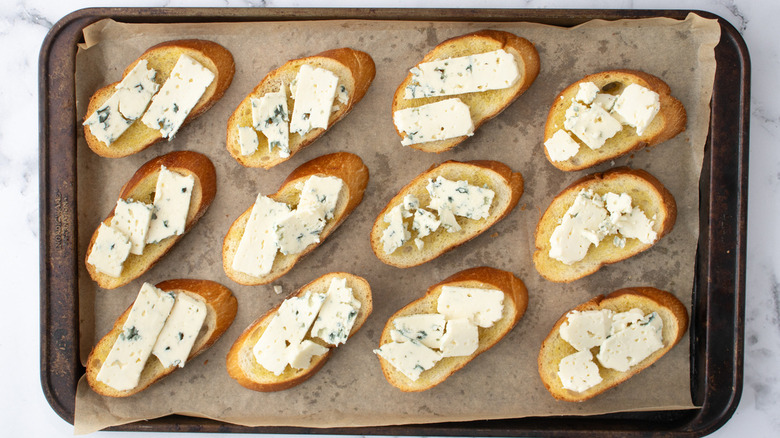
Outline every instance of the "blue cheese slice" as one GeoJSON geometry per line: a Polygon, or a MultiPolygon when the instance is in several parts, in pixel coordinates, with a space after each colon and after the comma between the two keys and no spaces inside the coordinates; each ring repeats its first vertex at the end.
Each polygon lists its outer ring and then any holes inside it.
{"type": "Polygon", "coordinates": [[[346,285],[346,278],[333,278],[326,293],[327,297],[321,308],[317,317],[312,326],[311,337],[321,339],[328,344],[336,346],[346,342],[352,329],[361,305],[360,301],[354,298],[352,289],[346,285]]]}
{"type": "Polygon", "coordinates": [[[157,71],[148,67],[148,61],[142,58],[134,67],[123,79],[116,87],[117,93],[119,96],[119,110],[126,119],[133,121],[141,117],[155,94],[159,90],[159,86],[155,81],[157,71]]]}
{"type": "Polygon", "coordinates": [[[392,340],[396,342],[406,342],[411,340],[415,340],[432,349],[440,349],[446,323],[444,315],[436,313],[437,314],[422,314],[410,315],[396,318],[393,320],[394,330],[390,332],[392,340]]]}
{"type": "Polygon", "coordinates": [[[469,107],[458,98],[452,98],[416,107],[402,109],[394,112],[393,120],[398,131],[404,133],[401,143],[405,146],[415,144],[473,135],[474,127],[469,107]]]}
{"type": "Polygon", "coordinates": [[[569,133],[562,129],[560,129],[555,132],[551,138],[544,142],[545,147],[549,157],[554,162],[564,161],[576,155],[579,150],[579,144],[573,139],[569,133]]]}
{"type": "Polygon", "coordinates": [[[596,385],[602,381],[599,371],[598,365],[594,362],[592,353],[588,350],[579,351],[563,358],[559,365],[558,375],[564,388],[577,392],[582,392],[596,385]]]}
{"type": "Polygon", "coordinates": [[[132,307],[120,333],[100,369],[97,376],[97,380],[119,391],[134,389],[138,384],[140,375],[143,370],[166,320],[170,313],[175,301],[173,294],[161,290],[148,283],[144,283],[132,307]]]}
{"type": "Polygon", "coordinates": [[[259,139],[256,131],[251,127],[238,126],[238,133],[240,152],[241,155],[246,156],[254,154],[258,150],[259,144],[259,139]]]}
{"type": "Polygon", "coordinates": [[[141,119],[143,123],[151,129],[159,130],[163,138],[171,139],[176,134],[186,118],[202,96],[215,77],[213,72],[186,54],[182,54],[177,61],[170,75],[157,94],[153,98],[149,107],[141,119]]]}
{"type": "Polygon", "coordinates": [[[270,272],[279,246],[279,240],[276,233],[276,228],[279,221],[290,215],[290,210],[287,204],[275,201],[263,195],[258,195],[251,212],[232,263],[232,269],[254,276],[259,277],[270,272]]]}
{"type": "Polygon", "coordinates": [[[190,353],[207,315],[207,308],[204,302],[180,291],[177,295],[173,307],[161,331],[153,348],[152,352],[166,368],[172,366],[184,367],[190,353]]]}
{"type": "Polygon", "coordinates": [[[487,91],[507,88],[513,86],[521,76],[515,57],[502,49],[494,51],[421,63],[410,70],[412,74],[411,82],[405,89],[405,99],[412,99],[436,96],[444,96],[487,91]]]}
{"type": "Polygon", "coordinates": [[[381,239],[383,245],[383,249],[386,254],[390,254],[393,252],[411,238],[411,234],[407,229],[406,225],[403,220],[403,204],[399,204],[391,209],[384,217],[383,221],[389,225],[387,227],[383,232],[381,239]]]}
{"type": "Polygon", "coordinates": [[[268,144],[269,152],[273,152],[274,148],[278,149],[280,157],[286,158],[290,156],[289,141],[289,135],[290,131],[286,89],[285,85],[281,84],[279,91],[268,93],[258,99],[253,97],[251,101],[253,125],[256,130],[260,131],[266,136],[268,144]]]}
{"type": "Polygon", "coordinates": [[[565,113],[564,128],[572,133],[576,136],[591,149],[596,150],[602,147],[608,139],[612,138],[623,129],[622,123],[599,105],[592,105],[589,107],[574,101],[565,113]]]}
{"type": "Polygon", "coordinates": [[[446,327],[445,332],[441,339],[441,351],[443,357],[469,356],[475,352],[479,345],[479,336],[478,327],[467,318],[461,318],[457,319],[451,319],[446,322],[446,327]]]}
{"type": "Polygon", "coordinates": [[[98,229],[98,234],[88,257],[87,262],[95,267],[98,272],[114,277],[120,277],[123,265],[130,252],[132,246],[127,235],[116,229],[103,223],[101,223],[98,229]]]}
{"type": "Polygon", "coordinates": [[[415,210],[413,220],[412,229],[417,231],[418,239],[429,235],[437,230],[441,224],[441,221],[437,220],[435,215],[429,211],[422,208],[415,210]]]}
{"type": "Polygon", "coordinates": [[[600,363],[605,367],[625,372],[645,359],[653,353],[663,347],[662,331],[663,323],[660,317],[656,312],[652,312],[641,319],[629,324],[617,332],[611,332],[609,337],[601,344],[597,356],[600,363]]]}
{"type": "Polygon", "coordinates": [[[466,318],[481,328],[491,327],[494,323],[502,318],[504,294],[501,290],[450,286],[443,286],[441,293],[437,301],[437,311],[445,316],[447,320],[466,318]]]}
{"type": "Polygon", "coordinates": [[[315,128],[327,129],[333,103],[337,93],[338,77],[328,70],[321,68],[313,68],[305,63],[300,69],[296,77],[294,96],[295,101],[290,122],[290,132],[304,135],[315,128]]]}
{"type": "Polygon", "coordinates": [[[635,128],[637,135],[641,136],[660,110],[660,98],[658,93],[637,84],[629,84],[623,91],[614,104],[612,111],[621,117],[621,121],[635,128]]]}
{"type": "Polygon", "coordinates": [[[153,211],[153,206],[139,201],[119,199],[114,210],[114,215],[111,221],[111,227],[119,231],[128,236],[131,245],[130,250],[130,254],[141,255],[146,243],[146,238],[149,228],[153,211]]]}
{"type": "Polygon", "coordinates": [[[489,189],[472,185],[465,180],[457,181],[451,181],[439,175],[436,180],[430,180],[426,188],[431,198],[429,208],[437,210],[440,214],[444,210],[450,210],[455,215],[477,220],[489,217],[489,212],[495,192],[489,189]]]}
{"type": "Polygon", "coordinates": [[[300,211],[307,210],[316,210],[321,209],[324,213],[325,219],[331,219],[338,201],[341,190],[344,184],[340,178],[331,176],[323,177],[313,175],[306,180],[302,188],[298,205],[296,209],[300,211]]]}
{"type": "Polygon", "coordinates": [[[311,363],[311,359],[315,356],[320,356],[328,352],[328,348],[320,345],[310,340],[305,340],[300,343],[289,345],[285,351],[286,359],[290,366],[297,369],[304,369],[309,367],[311,363]]]}
{"type": "Polygon", "coordinates": [[[561,326],[559,331],[561,338],[567,342],[579,351],[584,351],[600,345],[609,335],[612,323],[613,312],[607,308],[601,310],[581,311],[572,311],[567,314],[567,320],[561,326]]]}
{"type": "Polygon", "coordinates": [[[432,368],[442,357],[441,353],[430,348],[415,340],[411,340],[408,342],[390,342],[383,345],[373,352],[386,360],[394,367],[412,381],[417,381],[422,373],[424,371],[432,368]]]}
{"type": "Polygon", "coordinates": [[[320,242],[320,234],[324,228],[326,223],[322,209],[307,209],[303,210],[296,210],[292,213],[278,222],[276,231],[278,239],[280,252],[286,255],[295,254],[299,254],[310,245],[320,242]]]}
{"type": "Polygon", "coordinates": [[[96,137],[99,141],[109,146],[125,132],[133,122],[124,118],[119,111],[119,93],[115,93],[110,97],[93,113],[83,122],[83,126],[88,126],[92,135],[96,137]]]}
{"type": "Polygon", "coordinates": [[[155,243],[174,235],[180,235],[184,233],[194,184],[194,177],[190,175],[184,175],[168,170],[165,166],[161,166],[158,178],[156,183],[155,196],[153,203],[154,208],[145,243],[155,243]]]}

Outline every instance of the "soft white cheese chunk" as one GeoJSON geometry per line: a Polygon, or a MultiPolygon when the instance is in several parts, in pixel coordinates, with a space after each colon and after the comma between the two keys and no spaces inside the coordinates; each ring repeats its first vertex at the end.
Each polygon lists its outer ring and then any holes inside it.
{"type": "Polygon", "coordinates": [[[173,294],[161,290],[148,283],[144,283],[131,309],[120,333],[108,354],[96,377],[98,381],[102,382],[118,391],[123,391],[135,388],[138,384],[140,376],[164,324],[170,313],[175,301],[173,294]]]}
{"type": "Polygon", "coordinates": [[[573,204],[564,215],[560,224],[554,230],[550,238],[551,247],[549,252],[549,256],[566,264],[572,264],[584,258],[591,244],[598,244],[603,237],[612,230],[599,229],[602,224],[609,224],[608,212],[604,207],[600,196],[590,191],[582,190],[577,196],[573,204]]]}
{"type": "Polygon", "coordinates": [[[479,338],[478,327],[469,320],[465,318],[459,319],[451,319],[447,321],[445,332],[441,340],[441,351],[443,357],[468,356],[474,353],[477,349],[479,345],[479,338]]]}
{"type": "Polygon", "coordinates": [[[466,318],[478,326],[486,328],[491,326],[503,316],[503,307],[504,293],[500,290],[450,286],[443,286],[441,293],[437,301],[437,311],[445,316],[447,320],[466,318]]]}
{"type": "Polygon", "coordinates": [[[406,194],[403,199],[403,217],[411,217],[416,209],[420,208],[420,202],[418,198],[411,194],[406,194]]]}
{"type": "Polygon", "coordinates": [[[441,221],[437,220],[435,215],[429,211],[422,208],[415,210],[413,221],[412,229],[418,232],[418,239],[429,235],[437,230],[441,224],[441,221]]]}
{"type": "Polygon", "coordinates": [[[607,308],[602,310],[582,311],[572,311],[567,314],[567,320],[561,325],[559,330],[561,338],[567,342],[579,351],[589,350],[594,347],[599,346],[606,339],[610,332],[613,312],[607,308]]]}
{"type": "Polygon", "coordinates": [[[152,352],[160,361],[164,367],[174,366],[183,367],[191,351],[207,315],[207,308],[204,302],[180,291],[176,296],[175,302],[153,348],[152,352]]]}
{"type": "Polygon", "coordinates": [[[285,158],[290,156],[289,141],[289,135],[290,131],[286,89],[285,85],[281,84],[279,91],[268,93],[260,98],[251,98],[253,125],[256,130],[260,131],[266,136],[270,153],[274,148],[278,149],[280,157],[285,158]]]}
{"type": "Polygon", "coordinates": [[[326,294],[306,292],[302,297],[292,297],[287,299],[280,305],[276,316],[284,322],[284,329],[286,334],[285,339],[291,343],[299,343],[305,338],[323,304],[327,297],[326,294]]]}
{"type": "Polygon", "coordinates": [[[575,97],[575,100],[583,103],[588,105],[592,103],[595,99],[600,90],[599,87],[592,82],[584,82],[579,84],[578,92],[575,97]]]}
{"type": "Polygon", "coordinates": [[[326,222],[323,208],[314,209],[296,210],[289,215],[278,222],[276,231],[278,239],[280,252],[286,255],[299,253],[312,244],[320,242],[320,234],[324,228],[326,222]]]}
{"type": "Polygon", "coordinates": [[[130,253],[137,255],[142,255],[146,242],[146,238],[150,225],[153,210],[153,206],[139,201],[119,199],[114,210],[114,215],[111,221],[111,227],[119,231],[128,236],[131,246],[130,253]]]}
{"type": "Polygon", "coordinates": [[[154,81],[157,71],[148,67],[147,59],[141,59],[134,67],[115,88],[119,97],[119,109],[122,115],[127,119],[133,121],[141,117],[160,86],[154,81]]]}
{"type": "Polygon", "coordinates": [[[332,107],[337,91],[338,77],[328,70],[321,68],[313,68],[305,63],[300,69],[296,77],[294,97],[295,102],[290,123],[290,132],[304,135],[313,129],[318,128],[327,129],[332,107]]]}
{"type": "Polygon", "coordinates": [[[564,127],[569,131],[575,135],[590,148],[594,150],[601,148],[607,140],[622,130],[622,126],[620,122],[613,117],[604,109],[599,105],[592,105],[590,108],[574,101],[571,106],[566,111],[565,116],[564,127]]]}
{"type": "Polygon", "coordinates": [[[551,160],[555,162],[564,161],[576,155],[579,150],[579,144],[573,139],[569,133],[562,129],[560,129],[555,132],[551,138],[544,142],[545,147],[551,160]]]}
{"type": "Polygon", "coordinates": [[[410,84],[405,89],[405,99],[411,99],[435,96],[443,96],[486,91],[508,88],[514,85],[520,77],[519,69],[514,56],[502,49],[495,51],[422,63],[410,70],[412,76],[410,84]]]}
{"type": "Polygon", "coordinates": [[[278,249],[279,243],[276,231],[276,226],[281,219],[289,216],[290,210],[287,204],[275,201],[263,195],[258,195],[252,209],[234,257],[232,264],[232,269],[257,277],[270,273],[278,249]]]}
{"type": "Polygon", "coordinates": [[[131,244],[127,235],[114,228],[101,223],[98,230],[98,234],[87,261],[90,264],[94,266],[97,271],[112,277],[120,277],[124,262],[130,253],[131,248],[131,244]]]}
{"type": "Polygon", "coordinates": [[[577,392],[582,392],[596,385],[603,380],[599,373],[599,368],[593,360],[593,356],[589,350],[583,350],[565,357],[560,361],[558,375],[564,388],[577,392]]]}
{"type": "Polygon", "coordinates": [[[597,357],[600,363],[605,367],[623,372],[628,371],[630,367],[638,364],[654,352],[663,347],[662,331],[663,323],[659,315],[655,312],[647,315],[637,322],[632,323],[621,330],[614,333],[601,344],[597,357]]]}
{"type": "Polygon", "coordinates": [[[238,133],[240,152],[241,155],[246,156],[254,154],[258,150],[259,144],[259,139],[257,133],[254,128],[250,127],[238,126],[238,133]]]}
{"type": "Polygon", "coordinates": [[[657,234],[653,229],[654,221],[649,220],[644,213],[639,207],[633,207],[630,214],[621,216],[616,222],[618,231],[626,238],[635,238],[646,244],[654,243],[657,239],[657,234]]]}
{"type": "Polygon", "coordinates": [[[394,367],[412,381],[418,380],[422,372],[432,368],[442,357],[441,353],[431,349],[419,342],[414,340],[407,342],[390,342],[383,345],[373,352],[386,360],[394,367]]]}
{"type": "Polygon", "coordinates": [[[163,138],[171,139],[176,134],[186,118],[202,96],[215,77],[214,73],[186,54],[182,54],[177,61],[169,77],[152,100],[151,104],[142,117],[142,122],[151,129],[159,130],[163,138]]]}
{"type": "Polygon", "coordinates": [[[393,323],[395,330],[391,331],[391,339],[396,342],[406,342],[410,340],[415,340],[432,349],[440,349],[446,322],[444,315],[438,313],[436,314],[419,314],[400,317],[394,319],[393,323]]]}
{"type": "Polygon", "coordinates": [[[591,106],[598,105],[607,111],[611,111],[617,98],[617,96],[606,93],[598,93],[591,104],[591,106]]]}
{"type": "Polygon", "coordinates": [[[660,99],[658,93],[637,84],[629,84],[617,98],[612,111],[620,116],[625,123],[635,128],[637,135],[641,136],[660,110],[660,99]]]}
{"type": "Polygon", "coordinates": [[[451,210],[453,214],[477,220],[487,218],[491,207],[495,192],[490,189],[476,186],[469,184],[466,180],[454,181],[439,176],[434,180],[430,180],[426,188],[431,198],[429,208],[437,210],[440,214],[444,210],[451,210]]]}
{"type": "Polygon", "coordinates": [[[119,110],[119,94],[115,93],[108,99],[82,123],[90,128],[90,133],[94,136],[101,142],[109,146],[125,132],[134,121],[123,118],[119,110]]]}
{"type": "Polygon", "coordinates": [[[312,357],[322,355],[328,352],[328,348],[320,345],[310,340],[304,340],[302,342],[288,346],[286,352],[287,360],[291,367],[298,369],[304,369],[310,366],[312,357]]]}
{"type": "Polygon", "coordinates": [[[311,328],[311,336],[321,339],[327,343],[336,346],[346,342],[352,329],[361,305],[360,301],[354,298],[352,289],[346,285],[346,278],[333,278],[326,294],[327,298],[323,304],[311,328]]]}
{"type": "Polygon", "coordinates": [[[275,316],[269,323],[263,332],[260,338],[253,348],[253,354],[257,363],[264,368],[278,376],[282,373],[289,363],[290,358],[287,353],[287,347],[286,334],[283,321],[275,316]]]}
{"type": "Polygon", "coordinates": [[[405,146],[421,143],[473,135],[474,127],[471,117],[469,107],[458,98],[452,98],[416,107],[403,109],[394,112],[393,117],[394,123],[399,132],[405,133],[401,143],[405,146]]]}
{"type": "Polygon", "coordinates": [[[194,184],[194,177],[190,175],[184,175],[168,170],[165,166],[161,166],[156,184],[155,195],[153,203],[154,208],[145,243],[155,243],[174,235],[180,235],[184,233],[194,184]]]}
{"type": "Polygon", "coordinates": [[[458,223],[452,211],[448,209],[439,211],[439,217],[441,222],[441,226],[445,228],[447,232],[452,233],[460,231],[461,227],[458,223]]]}
{"type": "Polygon", "coordinates": [[[407,229],[406,225],[403,220],[403,204],[399,204],[391,209],[384,217],[383,221],[389,225],[383,232],[381,239],[383,245],[383,249],[386,254],[390,254],[393,252],[411,238],[411,234],[407,229]]]}
{"type": "Polygon", "coordinates": [[[325,177],[315,175],[308,178],[302,187],[297,210],[312,210],[321,208],[325,213],[325,219],[331,219],[338,201],[341,190],[344,184],[340,178],[331,176],[325,177]]]}
{"type": "Polygon", "coordinates": [[[610,333],[613,334],[617,333],[625,329],[631,325],[637,323],[645,317],[644,312],[638,308],[633,308],[628,311],[617,313],[612,316],[610,329],[610,333]]]}

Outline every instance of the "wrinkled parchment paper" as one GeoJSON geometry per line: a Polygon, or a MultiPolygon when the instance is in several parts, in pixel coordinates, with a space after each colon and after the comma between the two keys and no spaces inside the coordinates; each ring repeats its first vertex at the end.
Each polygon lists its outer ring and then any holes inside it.
{"type": "Polygon", "coordinates": [[[119,80],[125,67],[151,45],[182,37],[214,40],[234,53],[236,76],[222,100],[173,139],[126,158],[110,159],[94,155],[80,136],[78,147],[79,260],[83,260],[90,236],[101,220],[111,211],[121,187],[144,161],[173,150],[188,149],[205,153],[216,165],[218,181],[217,197],[201,221],[162,261],[139,279],[117,290],[99,290],[80,267],[81,359],[134,299],[143,281],[155,283],[170,278],[206,278],[228,285],[237,297],[240,306],[234,324],[213,347],[165,379],[133,397],[117,400],[94,394],[82,378],[76,396],[75,432],[85,433],[109,426],[176,413],[211,418],[244,425],[363,426],[557,415],[584,415],[623,411],[691,409],[688,336],[659,362],[615,389],[583,404],[558,402],[544,389],[537,372],[536,358],[542,341],[560,314],[598,294],[633,285],[648,285],[673,292],[690,308],[698,230],[698,183],[709,120],[709,105],[715,69],[714,48],[720,38],[718,22],[691,15],[683,21],[660,18],[609,22],[596,20],[571,29],[528,23],[480,23],[357,21],[274,22],[146,25],[101,21],[85,29],[86,42],[77,54],[76,89],[79,115],[84,115],[90,94],[103,85],[119,80]],[[393,92],[412,66],[442,40],[484,28],[506,30],[533,41],[541,56],[541,72],[532,87],[505,111],[452,151],[437,155],[402,147],[393,127],[390,108],[393,92]],[[427,287],[460,270],[484,264],[513,272],[526,282],[530,298],[529,309],[514,330],[497,345],[438,386],[423,393],[402,393],[385,381],[374,353],[383,326],[393,312],[423,294],[427,287]],[[584,174],[620,165],[646,169],[662,181],[675,197],[679,208],[675,229],[651,250],[570,284],[556,284],[542,279],[532,266],[533,232],[540,215],[559,191],[584,174]],[[362,203],[333,235],[278,282],[285,292],[276,296],[272,286],[242,287],[228,279],[221,268],[221,242],[232,221],[252,204],[258,192],[273,193],[293,168],[322,154],[345,150],[358,154],[370,168],[370,181],[362,203]],[[371,53],[378,73],[364,99],[321,139],[286,162],[270,170],[243,168],[225,150],[225,123],[236,106],[269,71],[292,59],[346,46],[371,53]],[[404,270],[381,264],[371,251],[368,236],[377,213],[402,186],[432,165],[447,160],[493,159],[503,161],[525,177],[525,191],[516,209],[504,220],[474,240],[432,262],[404,270]],[[325,367],[305,383],[283,392],[259,393],[240,387],[225,371],[225,356],[232,343],[251,322],[304,284],[325,273],[342,269],[367,278],[373,290],[374,311],[365,326],[346,345],[340,346],[325,367]],[[673,140],[583,172],[565,173],[548,164],[542,148],[543,128],[551,101],[564,87],[590,73],[617,68],[639,69],[663,78],[689,114],[687,130],[673,140]]]}

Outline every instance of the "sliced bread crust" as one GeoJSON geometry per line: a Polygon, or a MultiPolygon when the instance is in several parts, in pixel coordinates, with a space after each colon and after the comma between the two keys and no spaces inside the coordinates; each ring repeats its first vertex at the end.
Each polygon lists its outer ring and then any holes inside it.
{"type": "MultiPolygon", "coordinates": [[[[149,204],[153,203],[157,179],[162,165],[169,170],[185,176],[193,175],[195,181],[193,186],[184,234],[171,236],[159,242],[146,245],[141,255],[130,254],[124,263],[120,277],[113,277],[97,271],[94,266],[86,262],[92,250],[98,234],[99,225],[92,236],[86,252],[85,263],[89,275],[101,288],[113,289],[127,284],[147,271],[173,247],[197,222],[205,213],[216,195],[216,172],[213,164],[205,155],[191,151],[175,151],[155,158],[142,165],[122,188],[119,198],[139,201],[149,204]]],[[[102,222],[110,226],[116,206],[102,222]]]]}
{"type": "Polygon", "coordinates": [[[619,262],[648,249],[671,231],[676,220],[677,210],[676,203],[671,193],[653,176],[644,170],[621,167],[601,173],[595,173],[581,178],[566,188],[554,198],[537,225],[535,233],[535,242],[536,250],[532,256],[536,269],[545,279],[556,282],[570,282],[594,273],[604,265],[619,262]],[[570,208],[579,192],[583,190],[591,190],[602,196],[608,192],[613,192],[617,194],[626,193],[632,197],[632,206],[639,206],[647,218],[654,221],[652,228],[657,234],[656,242],[646,244],[636,239],[627,239],[623,248],[616,247],[612,239],[606,238],[596,247],[591,247],[583,259],[570,265],[565,264],[549,256],[551,246],[550,237],[565,213],[570,208]]]}
{"type": "Polygon", "coordinates": [[[630,126],[624,125],[622,130],[605,142],[604,146],[595,150],[591,149],[574,136],[571,137],[581,145],[576,155],[564,161],[553,161],[544,145],[545,154],[551,164],[564,171],[581,170],[624,155],[647,146],[652,146],[668,140],[685,130],[687,121],[686,112],[681,102],[672,96],[670,87],[660,78],[644,72],[633,70],[613,70],[589,75],[569,86],[556,97],[550,110],[545,127],[544,142],[550,139],[559,129],[563,129],[566,110],[570,107],[572,100],[577,94],[581,83],[592,82],[603,92],[618,96],[628,85],[636,84],[649,89],[659,94],[660,110],[651,123],[641,136],[636,134],[636,129],[630,126]]]}
{"type": "Polygon", "coordinates": [[[477,267],[461,271],[430,287],[424,296],[410,303],[399,310],[389,318],[381,334],[379,347],[392,341],[391,332],[394,328],[393,321],[399,317],[420,314],[437,313],[437,301],[443,286],[451,286],[490,289],[497,289],[503,291],[505,296],[503,316],[490,328],[479,328],[479,346],[471,356],[445,357],[432,368],[422,372],[418,381],[412,381],[381,356],[378,356],[383,373],[389,383],[405,392],[417,392],[427,390],[442,382],[455,372],[465,366],[480,354],[491,348],[510,332],[522,317],[528,307],[528,292],[523,282],[510,272],[488,267],[477,267]]]}
{"type": "Polygon", "coordinates": [[[449,161],[433,166],[427,171],[417,176],[394,196],[380,213],[374,223],[370,236],[372,250],[379,259],[386,264],[402,268],[417,266],[434,259],[446,252],[451,250],[474,238],[508,215],[516,206],[523,192],[523,178],[519,172],[514,172],[506,165],[498,161],[479,160],[465,162],[449,161]],[[490,209],[490,214],[487,218],[476,220],[463,217],[456,217],[462,229],[451,234],[442,227],[424,238],[424,247],[420,251],[411,238],[391,254],[384,253],[382,235],[388,225],[384,220],[385,215],[395,206],[402,203],[405,196],[412,193],[419,200],[421,207],[426,207],[430,202],[430,196],[426,188],[429,179],[435,179],[440,176],[453,181],[465,180],[470,184],[491,189],[496,193],[490,209]]]}
{"type": "MultiPolygon", "coordinates": [[[[455,97],[459,98],[469,107],[475,130],[505,109],[529,88],[539,73],[540,66],[539,55],[533,44],[525,39],[504,31],[482,30],[446,40],[438,45],[423,57],[421,63],[488,52],[502,49],[513,55],[517,62],[521,78],[510,88],[449,96],[442,96],[413,99],[404,99],[405,88],[411,83],[413,76],[410,72],[396,90],[392,104],[392,113],[402,109],[416,107],[455,97]]],[[[409,145],[411,147],[422,151],[439,153],[451,149],[468,138],[468,135],[455,138],[409,145]]],[[[396,132],[402,139],[405,134],[396,128],[396,132]]]]}
{"type": "Polygon", "coordinates": [[[663,324],[662,335],[663,347],[653,353],[641,362],[624,372],[606,368],[597,363],[602,382],[580,393],[564,388],[558,375],[559,363],[565,357],[578,351],[560,337],[560,327],[567,319],[568,311],[557,321],[543,342],[538,357],[538,367],[540,376],[546,388],[556,399],[568,401],[585,401],[614,387],[653,364],[681,340],[688,328],[688,312],[684,305],[671,293],[650,287],[632,287],[617,290],[605,296],[600,295],[572,309],[579,311],[609,309],[615,312],[622,312],[637,308],[643,311],[645,315],[655,311],[662,318],[663,324]]]}
{"type": "MultiPolygon", "coordinates": [[[[205,91],[182,125],[184,126],[209,109],[222,97],[232,81],[235,70],[235,65],[232,54],[222,46],[209,40],[192,40],[168,41],[151,47],[125,69],[123,77],[129,73],[139,61],[146,59],[149,67],[158,71],[154,82],[162,86],[168,78],[179,57],[185,54],[196,60],[215,74],[215,78],[205,91]]],[[[110,145],[104,144],[91,133],[89,125],[83,127],[87,145],[100,156],[112,158],[124,157],[141,151],[164,138],[159,131],[147,127],[139,118],[118,138],[110,145]]],[[[84,120],[99,108],[105,101],[114,94],[116,85],[122,81],[117,81],[96,91],[90,99],[84,120]]]]}
{"type": "MultiPolygon", "coordinates": [[[[226,362],[228,374],[240,384],[245,387],[256,391],[267,392],[283,390],[298,385],[311,377],[324,366],[334,349],[344,347],[332,347],[325,354],[313,357],[309,367],[305,369],[295,369],[288,365],[281,375],[277,376],[259,365],[255,359],[253,351],[254,346],[260,338],[273,317],[279,309],[280,303],[255,321],[244,331],[234,343],[227,355],[226,362]]],[[[363,325],[373,309],[371,289],[369,283],[361,277],[343,272],[332,272],[324,275],[303,286],[296,292],[288,297],[299,297],[308,292],[315,293],[326,293],[332,280],[336,278],[346,278],[346,286],[352,289],[353,295],[361,304],[349,337],[355,334],[363,325]]],[[[329,346],[319,339],[311,339],[307,334],[307,338],[325,347],[329,346]]]]}
{"type": "Polygon", "coordinates": [[[277,252],[271,272],[261,277],[257,277],[232,269],[233,260],[251,214],[253,204],[236,219],[228,230],[223,242],[223,267],[228,277],[240,284],[247,285],[267,284],[287,273],[299,260],[320,245],[347,217],[361,202],[369,177],[368,169],[357,155],[345,152],[339,152],[322,156],[309,161],[296,168],[284,181],[276,193],[266,195],[277,202],[284,202],[292,208],[298,205],[302,183],[310,177],[316,175],[322,177],[333,176],[342,179],[344,184],[333,214],[333,218],[328,220],[320,236],[320,243],[313,243],[300,253],[286,255],[277,252]]]}
{"type": "MultiPolygon", "coordinates": [[[[155,286],[164,291],[171,291],[178,294],[183,293],[206,304],[207,315],[199,334],[188,357],[188,362],[216,342],[229,327],[232,323],[237,313],[237,300],[230,290],[218,283],[209,280],[175,279],[161,282],[155,286]]],[[[97,380],[97,376],[105,359],[112,348],[117,338],[123,331],[122,327],[132,307],[132,305],[117,319],[112,328],[93,348],[87,360],[86,369],[87,382],[96,393],[106,396],[115,397],[126,397],[137,393],[176,370],[179,366],[164,367],[156,357],[150,356],[142,372],[138,385],[131,390],[119,391],[97,380]]]]}
{"type": "MultiPolygon", "coordinates": [[[[228,120],[227,127],[226,149],[241,164],[248,167],[269,168],[288,160],[300,150],[309,145],[324,134],[327,129],[315,128],[302,136],[297,133],[290,133],[290,157],[280,157],[278,150],[269,151],[267,138],[263,135],[258,133],[259,147],[253,155],[241,155],[238,126],[253,127],[251,99],[261,97],[270,92],[278,92],[281,86],[288,86],[296,77],[302,65],[306,64],[315,67],[323,68],[335,74],[339,79],[339,83],[346,87],[349,102],[339,105],[338,110],[331,113],[328,123],[328,129],[343,118],[365,95],[375,76],[375,65],[371,56],[364,52],[347,48],[340,48],[323,52],[313,56],[289,61],[280,67],[268,73],[249,95],[244,98],[228,120]]],[[[295,100],[288,95],[287,103],[289,115],[293,111],[295,100]]]]}

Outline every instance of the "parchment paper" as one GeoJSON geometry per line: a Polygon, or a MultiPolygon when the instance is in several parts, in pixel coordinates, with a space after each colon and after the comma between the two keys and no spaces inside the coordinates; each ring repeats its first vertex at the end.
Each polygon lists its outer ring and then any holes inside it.
{"type": "Polygon", "coordinates": [[[688,336],[659,362],[615,389],[585,403],[556,402],[544,388],[537,373],[536,359],[541,342],[561,314],[598,294],[633,285],[648,285],[673,292],[690,308],[698,232],[698,183],[709,120],[709,105],[715,69],[714,48],[720,38],[718,22],[691,15],[685,20],[655,19],[592,22],[570,29],[527,23],[445,23],[369,21],[336,21],[143,25],[102,21],[85,30],[86,43],[77,54],[76,89],[79,115],[84,115],[89,96],[100,86],[119,80],[123,69],[152,44],[179,38],[206,38],[224,45],[236,58],[236,75],[222,100],[173,139],[126,158],[108,160],[91,153],[80,135],[78,147],[79,260],[83,260],[90,235],[114,205],[121,187],[144,161],[173,150],[188,149],[204,152],[216,164],[219,192],[205,217],[152,270],[125,287],[110,291],[98,289],[81,266],[80,275],[81,360],[133,300],[144,280],[153,283],[172,278],[206,278],[231,287],[240,302],[237,319],[219,342],[185,367],[136,396],[115,400],[94,394],[82,378],[76,394],[75,433],[176,413],[211,418],[244,425],[289,425],[311,427],[363,426],[557,415],[587,415],[621,411],[691,409],[688,336]],[[393,127],[390,106],[394,90],[414,64],[443,39],[485,28],[507,30],[534,42],[541,56],[541,72],[532,87],[506,110],[453,150],[436,156],[402,147],[393,127]],[[460,270],[483,265],[509,270],[525,280],[531,301],[523,319],[504,340],[437,387],[422,393],[404,394],[386,382],[374,353],[382,327],[394,311],[423,294],[427,287],[460,270]],[[620,165],[646,169],[662,181],[675,197],[679,208],[676,228],[649,251],[567,285],[544,281],[532,267],[533,232],[540,215],[559,191],[584,174],[620,165]],[[221,268],[221,242],[232,221],[252,203],[258,192],[273,193],[291,170],[310,159],[339,150],[357,153],[369,167],[371,177],[363,202],[334,234],[278,282],[285,291],[276,296],[271,285],[245,288],[228,279],[221,268]],[[225,128],[228,117],[246,94],[272,69],[291,59],[345,46],[367,51],[376,61],[377,74],[371,89],[352,112],[316,143],[272,170],[242,168],[225,150],[225,128]],[[517,208],[504,220],[474,240],[432,262],[414,268],[400,269],[381,264],[371,251],[368,236],[377,213],[402,186],[431,165],[447,160],[493,159],[503,161],[525,177],[525,191],[517,208]],[[231,344],[250,323],[297,288],[323,274],[340,269],[365,277],[373,289],[374,311],[363,329],[337,350],[322,370],[305,383],[285,391],[266,394],[245,389],[228,377],[224,359],[231,344]],[[663,78],[688,111],[687,131],[668,142],[583,172],[565,173],[548,164],[542,148],[543,127],[551,101],[564,87],[590,73],[617,68],[639,69],[663,78]]]}

